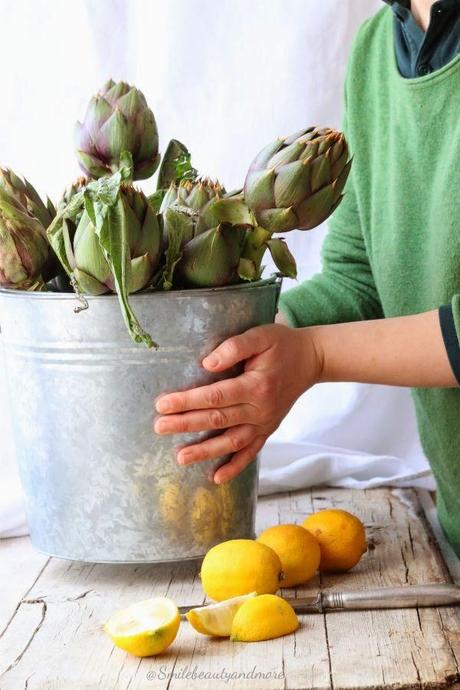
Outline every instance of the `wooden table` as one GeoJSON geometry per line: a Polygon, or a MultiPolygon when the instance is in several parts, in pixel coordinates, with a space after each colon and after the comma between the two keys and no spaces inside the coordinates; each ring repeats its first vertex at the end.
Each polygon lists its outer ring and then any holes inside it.
{"type": "MultiPolygon", "coordinates": [[[[90,565],[49,558],[34,551],[27,538],[0,540],[0,690],[124,690],[204,688],[267,690],[387,688],[460,688],[460,608],[451,608],[332,613],[301,616],[301,627],[296,633],[276,640],[249,644],[210,639],[195,632],[185,621],[174,644],[161,657],[139,660],[113,647],[100,626],[112,612],[135,601],[157,595],[167,595],[179,604],[204,602],[196,563],[154,566],[124,566],[90,565]]],[[[365,522],[370,545],[369,551],[352,573],[319,577],[304,588],[284,591],[287,596],[299,596],[317,587],[345,589],[451,581],[459,577],[458,561],[443,540],[433,516],[433,507],[426,492],[384,489],[356,491],[323,488],[262,498],[258,510],[258,531],[276,523],[300,522],[308,513],[331,506],[349,509],[365,522]]]]}

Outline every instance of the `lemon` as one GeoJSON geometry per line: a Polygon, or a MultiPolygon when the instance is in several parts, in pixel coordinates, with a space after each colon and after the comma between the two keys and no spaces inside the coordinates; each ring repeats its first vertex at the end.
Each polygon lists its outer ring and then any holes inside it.
{"type": "Polygon", "coordinates": [[[190,524],[193,537],[196,544],[207,547],[213,542],[218,540],[219,533],[220,513],[219,504],[215,495],[211,490],[203,487],[199,487],[192,498],[190,510],[190,524]]]}
{"type": "Polygon", "coordinates": [[[306,518],[301,525],[306,529],[316,538],[319,543],[321,554],[319,570],[323,572],[343,572],[352,568],[356,565],[367,548],[365,530],[361,521],[355,516],[345,510],[335,509],[326,509],[315,513],[306,518]]]}
{"type": "Polygon", "coordinates": [[[293,608],[287,601],[276,595],[270,594],[264,594],[248,600],[239,609],[234,617],[231,632],[231,641],[251,642],[272,639],[294,632],[299,626],[299,621],[293,608]]]}
{"type": "Polygon", "coordinates": [[[215,546],[208,551],[203,561],[201,569],[201,580],[204,591],[212,599],[219,601],[254,592],[261,594],[276,592],[279,587],[282,574],[281,562],[277,554],[269,547],[259,542],[247,539],[236,539],[223,542],[215,546]]]}
{"type": "Polygon", "coordinates": [[[313,577],[318,569],[321,554],[318,542],[308,531],[299,525],[291,524],[273,526],[266,530],[258,537],[258,541],[272,548],[278,555],[280,559],[284,576],[281,587],[292,587],[305,582],[313,577]]]}
{"type": "Polygon", "coordinates": [[[242,604],[250,598],[256,597],[256,592],[226,600],[219,603],[192,609],[186,613],[186,617],[195,630],[205,635],[225,637],[230,636],[232,624],[235,615],[242,604]]]}
{"type": "Polygon", "coordinates": [[[138,602],[112,615],[104,627],[105,632],[109,635],[116,646],[136,656],[141,657],[157,655],[166,649],[174,640],[179,629],[180,617],[177,607],[169,598],[159,597],[138,602]]]}

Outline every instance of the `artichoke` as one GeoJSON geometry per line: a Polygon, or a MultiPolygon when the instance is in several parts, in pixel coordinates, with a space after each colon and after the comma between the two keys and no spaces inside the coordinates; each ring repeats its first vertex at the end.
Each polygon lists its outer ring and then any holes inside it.
{"type": "Polygon", "coordinates": [[[246,234],[253,221],[253,217],[241,198],[227,198],[223,196],[225,191],[221,184],[205,179],[192,181],[183,181],[178,185],[171,185],[162,203],[165,234],[168,244],[163,284],[163,289],[169,289],[178,283],[183,287],[215,287],[237,282],[239,278],[238,269],[246,234]]]}
{"type": "Polygon", "coordinates": [[[193,211],[199,212],[212,200],[216,198],[221,198],[225,193],[224,187],[217,181],[213,182],[208,178],[199,178],[193,181],[183,180],[177,185],[173,183],[169,187],[161,204],[160,211],[162,214],[168,208],[174,205],[184,207],[193,211]]]}
{"type": "Polygon", "coordinates": [[[177,267],[177,277],[184,287],[218,287],[239,282],[238,270],[244,238],[244,232],[243,228],[226,223],[222,223],[198,235],[184,245],[181,258],[177,267]]]}
{"type": "Polygon", "coordinates": [[[155,119],[142,92],[124,82],[115,83],[110,79],[89,103],[83,123],[77,122],[75,132],[77,151],[80,166],[87,176],[97,178],[113,173],[121,168],[126,162],[124,154],[130,154],[133,160],[133,180],[146,179],[154,173],[160,161],[158,150],[158,134],[155,119]]]}
{"type": "Polygon", "coordinates": [[[12,170],[5,168],[0,168],[0,187],[2,188],[22,206],[27,213],[38,220],[42,225],[46,229],[51,223],[56,214],[56,211],[51,201],[48,198],[46,206],[35,189],[27,179],[19,177],[12,170]]]}
{"type": "Polygon", "coordinates": [[[4,287],[28,290],[40,288],[48,277],[47,273],[50,262],[51,254],[50,248],[42,225],[37,219],[30,216],[16,199],[0,187],[0,285],[4,287]]]}
{"type": "Polygon", "coordinates": [[[323,222],[334,210],[341,201],[342,193],[351,165],[348,155],[347,143],[342,133],[326,128],[310,127],[285,138],[280,138],[263,149],[253,161],[249,169],[244,186],[244,197],[247,204],[255,214],[259,225],[269,232],[285,232],[295,229],[308,230],[323,222]]]}
{"type": "MultiPolygon", "coordinates": [[[[123,185],[117,203],[113,210],[114,215],[126,234],[129,251],[129,264],[127,280],[127,292],[132,293],[142,290],[150,284],[160,261],[162,245],[162,233],[159,219],[150,207],[144,194],[130,185],[123,185]]],[[[116,279],[106,254],[100,243],[95,227],[87,211],[83,210],[72,239],[68,225],[66,229],[66,249],[68,262],[72,269],[72,273],[78,287],[85,294],[98,295],[116,291],[116,279]]]]}

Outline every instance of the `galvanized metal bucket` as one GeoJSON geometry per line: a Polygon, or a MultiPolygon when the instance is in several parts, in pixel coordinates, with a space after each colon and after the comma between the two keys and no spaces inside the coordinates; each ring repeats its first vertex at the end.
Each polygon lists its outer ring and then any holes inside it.
{"type": "Polygon", "coordinates": [[[214,469],[228,458],[180,468],[175,461],[175,448],[205,434],[160,437],[153,434],[154,400],[160,393],[206,384],[219,378],[200,367],[201,359],[226,337],[274,320],[281,281],[275,277],[255,284],[162,293],[145,293],[131,296],[131,302],[141,324],[161,344],[158,352],[133,343],[128,336],[115,296],[87,297],[89,308],[75,314],[76,296],[72,294],[0,290],[0,320],[19,470],[26,499],[26,508],[33,545],[47,554],[79,561],[128,563],[173,561],[201,557],[213,544],[227,539],[253,536],[257,482],[256,460],[234,481],[217,487],[211,480],[214,469]]]}

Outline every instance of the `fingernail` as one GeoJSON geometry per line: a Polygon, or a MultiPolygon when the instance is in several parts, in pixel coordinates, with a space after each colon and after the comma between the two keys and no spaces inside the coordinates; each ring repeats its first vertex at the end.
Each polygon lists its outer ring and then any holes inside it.
{"type": "Polygon", "coordinates": [[[171,403],[166,399],[162,399],[160,398],[156,403],[156,410],[160,413],[166,413],[172,409],[171,403]]]}
{"type": "Polygon", "coordinates": [[[183,465],[184,465],[191,461],[192,457],[193,454],[187,451],[183,451],[178,454],[177,459],[178,464],[183,465]]]}
{"type": "Polygon", "coordinates": [[[212,368],[216,367],[219,363],[219,359],[216,355],[212,354],[211,354],[204,359],[203,363],[212,368]]]}
{"type": "Polygon", "coordinates": [[[160,421],[155,422],[154,428],[156,433],[160,434],[165,432],[166,428],[166,426],[165,422],[160,420],[160,421]]]}

